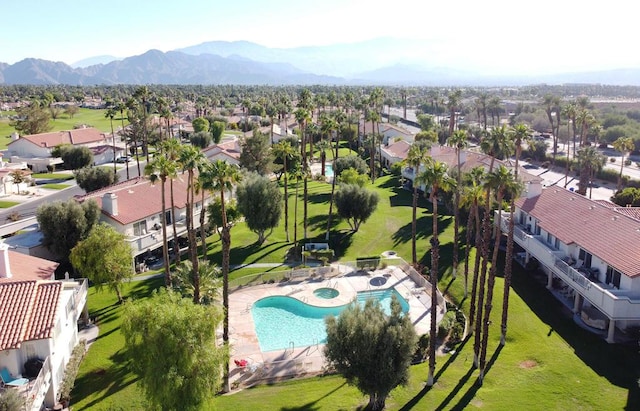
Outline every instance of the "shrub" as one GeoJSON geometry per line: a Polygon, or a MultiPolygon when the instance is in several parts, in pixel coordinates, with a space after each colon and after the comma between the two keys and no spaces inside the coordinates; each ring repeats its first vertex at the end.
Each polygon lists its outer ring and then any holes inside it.
{"type": "Polygon", "coordinates": [[[455,323],[456,321],[456,315],[455,311],[448,311],[445,315],[438,326],[438,330],[437,337],[442,340],[449,332],[455,323]]]}
{"type": "Polygon", "coordinates": [[[25,404],[23,397],[19,394],[17,390],[11,389],[6,389],[0,393],[0,410],[5,411],[22,411],[25,404]]]}
{"type": "Polygon", "coordinates": [[[424,334],[419,337],[417,346],[413,361],[414,363],[418,363],[422,362],[426,360],[428,356],[428,352],[429,342],[430,339],[428,334],[424,334]]]}
{"type": "Polygon", "coordinates": [[[60,387],[59,398],[60,402],[68,402],[70,399],[70,395],[73,388],[80,364],[86,352],[86,342],[83,338],[73,350],[70,358],[67,364],[62,382],[60,387]]]}
{"type": "Polygon", "coordinates": [[[392,165],[390,169],[392,174],[395,176],[400,176],[402,173],[402,163],[398,162],[392,165]]]}
{"type": "Polygon", "coordinates": [[[612,163],[615,163],[616,162],[616,158],[612,157],[610,159],[609,157],[609,161],[612,163]]]}

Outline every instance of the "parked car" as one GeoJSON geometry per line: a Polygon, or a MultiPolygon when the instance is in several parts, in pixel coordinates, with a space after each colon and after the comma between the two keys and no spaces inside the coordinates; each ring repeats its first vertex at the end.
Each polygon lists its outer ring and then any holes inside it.
{"type": "Polygon", "coordinates": [[[118,163],[127,163],[132,160],[130,156],[121,156],[116,159],[117,164],[118,163]]]}

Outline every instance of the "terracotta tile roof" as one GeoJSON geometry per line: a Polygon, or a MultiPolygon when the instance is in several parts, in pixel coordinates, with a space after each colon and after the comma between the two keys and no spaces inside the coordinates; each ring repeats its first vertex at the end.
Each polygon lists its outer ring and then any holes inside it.
{"type": "Polygon", "coordinates": [[[550,187],[542,190],[541,195],[531,198],[521,198],[516,201],[517,206],[537,219],[541,228],[549,232],[566,244],[575,244],[630,277],[640,276],[640,221],[624,215],[612,208],[560,187],[550,187]]]}
{"type": "Polygon", "coordinates": [[[390,154],[394,157],[402,159],[406,159],[411,144],[402,139],[398,141],[393,143],[387,146],[382,148],[385,151],[390,154]]]}
{"type": "MultiPolygon", "coordinates": [[[[118,215],[113,215],[103,210],[102,213],[123,225],[128,224],[145,219],[151,216],[161,213],[162,208],[161,197],[161,186],[160,182],[153,184],[148,180],[142,177],[131,179],[112,186],[98,190],[77,198],[81,202],[91,199],[95,200],[102,209],[102,196],[107,193],[113,193],[117,195],[117,201],[118,215]]],[[[187,197],[187,174],[178,174],[178,178],[174,179],[174,204],[177,209],[185,208],[187,197]]],[[[165,194],[165,198],[167,210],[170,208],[171,200],[169,185],[167,182],[165,194]]],[[[210,197],[207,193],[206,197],[210,197]]]]}
{"type": "Polygon", "coordinates": [[[44,280],[55,280],[55,271],[59,264],[55,262],[9,250],[8,252],[9,258],[10,270],[12,274],[12,278],[0,278],[0,285],[4,282],[19,281],[44,280]]]}
{"type": "Polygon", "coordinates": [[[0,282],[0,351],[19,347],[22,342],[30,340],[48,338],[52,336],[62,286],[62,282],[20,281],[0,282]]]}
{"type": "MultiPolygon", "coordinates": [[[[96,128],[85,128],[83,129],[78,129],[54,132],[22,136],[21,139],[24,139],[40,147],[54,147],[61,144],[66,144],[79,145],[97,142],[105,140],[105,134],[96,128]]],[[[7,145],[10,145],[20,140],[14,140],[7,145]]]]}
{"type": "Polygon", "coordinates": [[[239,160],[241,153],[239,143],[235,140],[230,140],[207,148],[202,152],[206,157],[210,159],[219,154],[223,154],[236,160],[239,160]]]}

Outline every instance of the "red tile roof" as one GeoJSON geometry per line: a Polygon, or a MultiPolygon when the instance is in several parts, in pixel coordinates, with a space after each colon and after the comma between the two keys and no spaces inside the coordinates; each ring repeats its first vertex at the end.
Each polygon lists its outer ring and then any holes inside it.
{"type": "MultiPolygon", "coordinates": [[[[102,196],[107,193],[113,193],[117,195],[117,201],[118,215],[113,215],[102,210],[102,213],[114,220],[124,225],[145,219],[156,214],[160,214],[162,210],[161,195],[161,186],[160,182],[153,184],[148,180],[142,177],[131,179],[112,186],[98,190],[77,198],[81,202],[91,199],[95,200],[102,209],[102,196]]],[[[187,197],[187,174],[178,174],[178,178],[174,179],[174,204],[177,209],[185,208],[187,197]]],[[[169,185],[167,182],[165,193],[166,208],[170,209],[171,199],[169,185]]],[[[207,193],[206,197],[210,197],[207,193]]]]}
{"type": "Polygon", "coordinates": [[[391,144],[386,147],[383,147],[383,149],[394,157],[402,159],[406,159],[411,144],[402,139],[398,141],[391,144]]]}
{"type": "Polygon", "coordinates": [[[537,219],[541,228],[549,232],[566,244],[575,244],[630,277],[640,276],[640,221],[620,213],[614,209],[560,187],[550,187],[542,190],[541,195],[531,198],[521,198],[516,201],[517,206],[537,219]]]}
{"type": "Polygon", "coordinates": [[[7,349],[19,348],[22,342],[37,339],[50,338],[53,332],[60,294],[62,289],[62,282],[22,281],[0,282],[0,351],[7,349]]]}
{"type": "Polygon", "coordinates": [[[230,140],[207,148],[202,152],[206,157],[210,159],[219,154],[223,154],[236,160],[239,160],[241,152],[240,153],[239,143],[234,140],[230,140]]]}
{"type": "Polygon", "coordinates": [[[55,280],[55,271],[59,264],[55,262],[9,250],[9,259],[10,269],[12,276],[11,278],[0,278],[0,284],[4,282],[17,281],[44,280],[55,280]]]}
{"type": "MultiPolygon", "coordinates": [[[[82,129],[78,129],[54,132],[29,135],[22,136],[21,139],[24,139],[40,147],[54,147],[58,145],[65,144],[79,145],[99,142],[105,140],[105,134],[96,128],[86,128],[82,129]]],[[[8,144],[10,145],[20,140],[14,140],[8,144]]]]}

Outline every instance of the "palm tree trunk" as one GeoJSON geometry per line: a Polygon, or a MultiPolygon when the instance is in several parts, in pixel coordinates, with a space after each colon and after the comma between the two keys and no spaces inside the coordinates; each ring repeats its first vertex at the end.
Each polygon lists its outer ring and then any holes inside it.
{"type": "Polygon", "coordinates": [[[470,320],[470,329],[475,323],[475,318],[477,294],[478,282],[480,270],[481,253],[482,235],[478,204],[474,204],[475,224],[475,245],[476,251],[474,261],[474,273],[472,281],[472,285],[470,307],[469,322],[470,320]]]}
{"type": "Polygon", "coordinates": [[[431,242],[432,249],[431,250],[431,273],[430,277],[431,287],[430,329],[429,348],[429,371],[428,375],[427,386],[433,386],[434,382],[435,369],[436,363],[435,359],[436,351],[436,339],[437,303],[438,266],[439,254],[438,225],[437,222],[438,215],[437,202],[437,185],[432,188],[432,195],[433,215],[432,228],[433,232],[431,242]]]}
{"type": "Polygon", "coordinates": [[[481,253],[482,259],[482,263],[480,273],[477,303],[477,309],[475,326],[474,347],[474,364],[477,368],[479,365],[479,357],[481,345],[483,311],[483,307],[485,295],[485,283],[486,279],[488,262],[489,244],[491,235],[490,212],[490,190],[488,190],[485,199],[485,213],[482,224],[483,228],[482,239],[482,249],[481,253]]]}
{"type": "MultiPolygon", "coordinates": [[[[466,234],[465,260],[464,265],[464,280],[465,278],[464,287],[464,298],[467,298],[468,294],[468,283],[469,263],[469,259],[471,247],[471,237],[473,229],[473,225],[474,215],[470,209],[467,221],[466,234]]],[[[474,286],[475,284],[477,278],[474,278],[474,286]]]]}
{"type": "MultiPolygon", "coordinates": [[[[494,284],[497,271],[497,264],[499,249],[499,245],[501,240],[502,232],[500,228],[501,220],[501,209],[499,209],[496,226],[497,228],[494,242],[494,246],[491,264],[491,268],[489,272],[486,301],[484,313],[481,350],[479,364],[479,382],[482,384],[485,372],[486,364],[486,357],[488,341],[489,331],[490,316],[492,309],[494,284]]],[[[497,198],[498,205],[501,205],[503,197],[502,191],[499,191],[497,198]]]]}
{"type": "MultiPolygon", "coordinates": [[[[224,188],[221,188],[220,194],[221,204],[222,226],[222,265],[223,287],[223,307],[224,311],[223,326],[223,341],[224,345],[228,346],[229,340],[229,280],[230,258],[230,248],[231,244],[230,227],[228,226],[226,212],[224,197],[224,188]]],[[[226,364],[223,368],[223,387],[228,387],[229,376],[228,357],[225,360],[226,364]]]]}
{"type": "Polygon", "coordinates": [[[206,259],[207,251],[206,239],[205,222],[205,208],[204,204],[205,198],[205,190],[201,188],[201,210],[199,218],[200,226],[200,231],[202,244],[202,256],[203,260],[206,259]]]}
{"type": "Polygon", "coordinates": [[[165,189],[166,177],[161,175],[161,193],[162,197],[161,202],[162,210],[161,219],[162,225],[163,247],[163,259],[165,274],[165,284],[168,288],[172,286],[172,282],[170,270],[170,266],[168,254],[167,229],[166,220],[166,208],[165,189]]]}
{"type": "MultiPolygon", "coordinates": [[[[334,197],[335,193],[336,177],[335,170],[332,177],[332,187],[330,199],[330,203],[329,212],[327,220],[327,231],[325,237],[325,241],[329,242],[332,219],[334,197]]],[[[336,141],[336,150],[334,158],[334,166],[337,159],[338,149],[338,143],[339,139],[337,134],[336,141]]]]}
{"type": "Polygon", "coordinates": [[[515,198],[511,199],[509,219],[506,254],[505,258],[504,281],[503,303],[503,307],[501,323],[501,334],[500,345],[506,345],[506,338],[508,317],[509,297],[511,284],[513,256],[514,234],[514,226],[515,198]]]}
{"type": "Polygon", "coordinates": [[[286,158],[287,154],[284,154],[283,158],[284,186],[284,206],[285,226],[286,240],[288,244],[290,241],[289,233],[288,214],[288,185],[287,164],[287,160],[286,158]]]}
{"type": "Polygon", "coordinates": [[[180,248],[178,243],[177,228],[176,220],[175,215],[175,209],[174,190],[173,179],[170,179],[170,197],[172,212],[172,219],[173,237],[174,259],[174,264],[178,264],[180,257],[180,248]]]}
{"type": "Polygon", "coordinates": [[[305,172],[304,178],[303,193],[303,218],[304,236],[304,240],[306,241],[308,237],[307,238],[308,218],[308,173],[305,172]]]}
{"type": "Polygon", "coordinates": [[[415,266],[417,263],[416,236],[417,227],[417,196],[418,198],[417,188],[415,184],[413,184],[412,212],[412,264],[415,266]]]}

